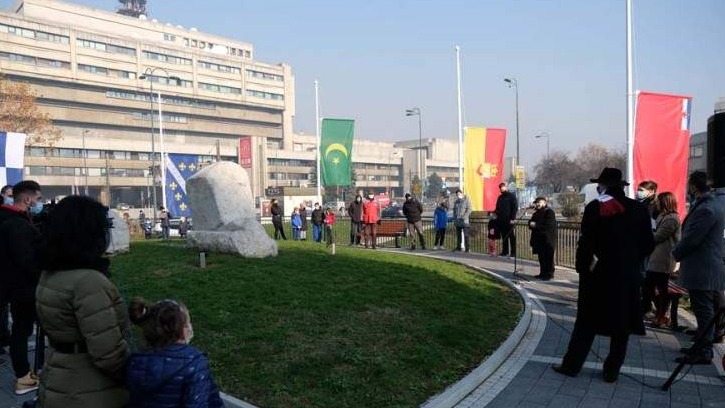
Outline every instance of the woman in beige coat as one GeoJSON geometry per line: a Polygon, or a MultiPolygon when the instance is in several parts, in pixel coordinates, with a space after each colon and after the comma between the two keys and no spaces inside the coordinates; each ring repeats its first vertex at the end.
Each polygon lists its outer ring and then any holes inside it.
{"type": "Polygon", "coordinates": [[[677,203],[673,193],[665,192],[657,196],[655,200],[655,207],[659,214],[655,222],[656,227],[654,237],[656,247],[649,257],[647,264],[645,281],[643,287],[643,303],[648,305],[653,299],[655,306],[655,315],[652,323],[656,326],[664,326],[669,324],[667,314],[669,308],[668,285],[670,274],[674,271],[676,263],[671,251],[680,239],[680,221],[677,211],[677,203]]]}
{"type": "Polygon", "coordinates": [[[123,382],[129,351],[127,340],[128,326],[127,316],[117,289],[108,277],[109,261],[103,256],[110,239],[107,208],[89,197],[71,196],[62,200],[53,211],[48,225],[45,266],[36,293],[36,303],[39,321],[49,339],[50,353],[40,379],[40,406],[48,408],[122,408],[128,404],[128,394],[123,382]]]}

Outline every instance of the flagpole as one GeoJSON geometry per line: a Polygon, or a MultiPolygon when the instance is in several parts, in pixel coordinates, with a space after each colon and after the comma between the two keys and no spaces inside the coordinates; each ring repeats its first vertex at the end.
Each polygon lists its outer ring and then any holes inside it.
{"type": "Polygon", "coordinates": [[[459,178],[459,188],[464,189],[463,160],[464,156],[463,145],[463,126],[462,107],[461,84],[460,48],[457,44],[455,47],[456,55],[457,85],[457,96],[458,118],[458,156],[459,178]]]}
{"type": "Polygon", "coordinates": [[[166,158],[164,141],[163,124],[162,112],[161,99],[161,93],[159,90],[158,95],[157,103],[158,107],[159,127],[160,153],[161,153],[161,170],[162,192],[162,202],[165,209],[167,207],[166,186],[166,158]]]}
{"type": "Polygon", "coordinates": [[[632,32],[632,0],[626,0],[626,51],[627,111],[627,179],[630,183],[627,190],[629,196],[633,198],[634,192],[634,173],[633,169],[634,163],[634,124],[633,77],[632,32]]]}
{"type": "Polygon", "coordinates": [[[317,143],[316,156],[316,174],[317,178],[316,182],[317,188],[317,200],[322,206],[321,183],[321,168],[320,161],[321,157],[320,153],[321,145],[320,124],[319,103],[319,81],[315,79],[314,83],[315,89],[315,106],[316,128],[317,143]]]}

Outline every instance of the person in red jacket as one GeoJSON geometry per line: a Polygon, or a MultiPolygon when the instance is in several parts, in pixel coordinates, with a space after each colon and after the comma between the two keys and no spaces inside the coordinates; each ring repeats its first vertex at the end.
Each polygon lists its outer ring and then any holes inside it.
{"type": "Polygon", "coordinates": [[[334,237],[333,236],[333,226],[336,220],[334,211],[329,206],[325,211],[324,219],[323,221],[325,226],[324,233],[325,233],[327,246],[332,245],[334,237]]]}
{"type": "Polygon", "coordinates": [[[374,194],[368,194],[368,199],[363,205],[363,218],[362,216],[364,227],[364,242],[365,248],[368,248],[370,241],[372,249],[376,249],[377,224],[379,219],[380,209],[376,201],[375,203],[374,194]]]}

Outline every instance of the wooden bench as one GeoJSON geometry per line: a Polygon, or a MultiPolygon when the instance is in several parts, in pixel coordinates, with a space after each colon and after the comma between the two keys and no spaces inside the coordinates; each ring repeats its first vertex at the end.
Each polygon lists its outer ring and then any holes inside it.
{"type": "Polygon", "coordinates": [[[395,247],[400,249],[400,237],[405,237],[407,229],[406,221],[402,220],[392,220],[382,219],[380,224],[377,228],[377,237],[394,237],[395,241],[395,247]]]}

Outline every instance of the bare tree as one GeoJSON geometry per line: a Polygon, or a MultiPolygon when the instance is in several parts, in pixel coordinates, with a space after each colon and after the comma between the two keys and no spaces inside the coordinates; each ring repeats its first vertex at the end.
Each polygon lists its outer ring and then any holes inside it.
{"type": "Polygon", "coordinates": [[[37,103],[37,93],[31,89],[27,83],[10,81],[0,75],[0,130],[10,132],[27,133],[26,145],[30,146],[37,145],[52,146],[62,138],[61,131],[53,126],[52,121],[47,113],[41,112],[37,103]]]}
{"type": "Polygon", "coordinates": [[[549,155],[536,164],[534,168],[535,176],[533,182],[548,193],[560,193],[568,186],[572,186],[579,187],[577,176],[581,174],[579,166],[569,157],[569,153],[564,151],[552,151],[549,155]]]}
{"type": "Polygon", "coordinates": [[[618,168],[624,172],[626,165],[626,153],[623,151],[612,150],[600,145],[594,144],[589,144],[580,148],[574,160],[582,172],[579,176],[580,181],[579,186],[588,183],[590,179],[599,175],[603,168],[608,167],[613,167],[618,168]]]}

